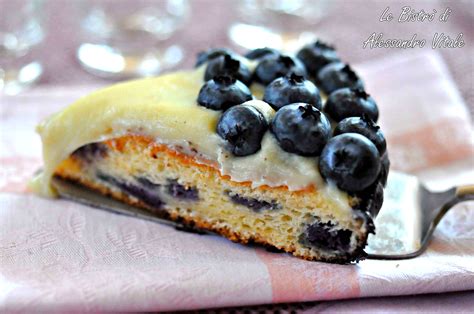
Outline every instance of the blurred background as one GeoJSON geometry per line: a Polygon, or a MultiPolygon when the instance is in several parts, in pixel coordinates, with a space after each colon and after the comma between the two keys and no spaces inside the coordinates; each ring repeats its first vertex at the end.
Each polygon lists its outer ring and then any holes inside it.
{"type": "Polygon", "coordinates": [[[394,54],[414,53],[421,49],[362,49],[362,43],[373,33],[383,33],[385,39],[392,38],[410,39],[416,32],[418,38],[425,38],[428,44],[422,49],[431,50],[431,40],[435,32],[444,33],[454,38],[461,32],[466,45],[462,48],[438,48],[473,115],[474,109],[473,72],[474,1],[393,1],[265,0],[135,0],[0,0],[0,88],[5,93],[18,93],[28,85],[74,85],[107,84],[112,80],[120,80],[131,77],[153,75],[175,69],[193,67],[197,52],[213,47],[229,47],[239,52],[262,46],[291,49],[319,37],[335,45],[343,59],[350,63],[359,63],[394,54]],[[446,24],[438,21],[428,22],[385,23],[379,21],[380,15],[388,5],[396,18],[405,4],[418,11],[422,9],[430,13],[435,8],[439,14],[448,7],[453,11],[446,24]]]}

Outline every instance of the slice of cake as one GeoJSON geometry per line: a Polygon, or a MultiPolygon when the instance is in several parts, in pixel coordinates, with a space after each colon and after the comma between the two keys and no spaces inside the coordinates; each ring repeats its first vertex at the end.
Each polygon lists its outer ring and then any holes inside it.
{"type": "Polygon", "coordinates": [[[342,63],[330,46],[317,42],[302,49],[296,57],[266,48],[251,51],[244,57],[225,49],[215,49],[199,54],[197,69],[117,84],[88,95],[43,122],[38,128],[43,142],[44,170],[34,181],[34,188],[44,196],[56,196],[51,178],[65,180],[149,211],[157,216],[185,225],[215,232],[239,243],[254,242],[274,247],[305,259],[344,263],[363,259],[368,234],[374,231],[373,219],[381,207],[389,163],[383,134],[375,123],[378,118],[378,109],[373,99],[364,91],[362,82],[347,64],[342,63]]]}

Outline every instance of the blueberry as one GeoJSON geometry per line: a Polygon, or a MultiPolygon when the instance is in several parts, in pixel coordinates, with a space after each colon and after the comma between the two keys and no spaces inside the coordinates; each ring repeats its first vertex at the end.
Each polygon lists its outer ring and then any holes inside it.
{"type": "Polygon", "coordinates": [[[255,212],[260,212],[263,210],[276,210],[281,208],[281,206],[273,200],[270,202],[250,197],[245,197],[238,194],[228,193],[228,195],[231,201],[236,204],[245,206],[246,207],[254,211],[255,212]]]}
{"type": "Polygon", "coordinates": [[[343,88],[337,90],[330,94],[325,105],[324,110],[334,121],[338,122],[349,117],[360,117],[365,116],[375,122],[378,120],[379,113],[378,108],[373,98],[362,90],[360,89],[355,89],[343,88]]]}
{"type": "Polygon", "coordinates": [[[349,192],[356,192],[361,191],[368,187],[375,182],[379,174],[381,166],[380,155],[377,149],[373,143],[365,137],[356,133],[346,133],[333,137],[328,141],[321,154],[319,161],[319,166],[320,172],[326,180],[334,183],[342,190],[349,192]]]}
{"type": "Polygon", "coordinates": [[[305,79],[305,78],[294,73],[292,73],[284,77],[277,78],[266,87],[263,100],[271,105],[275,111],[286,105],[293,103],[307,103],[312,105],[318,109],[321,109],[322,105],[321,99],[318,88],[310,81],[305,79]]]}
{"type": "Polygon", "coordinates": [[[384,191],[382,182],[374,181],[376,182],[361,192],[357,192],[354,196],[358,198],[360,201],[358,205],[354,208],[369,212],[374,219],[377,216],[382,206],[384,198],[384,191]]]}
{"type": "Polygon", "coordinates": [[[72,154],[73,156],[82,160],[88,163],[91,163],[99,159],[101,159],[107,156],[107,152],[108,150],[107,145],[106,145],[102,143],[92,143],[83,146],[75,150],[72,154]]]}
{"type": "Polygon", "coordinates": [[[197,188],[195,187],[185,186],[177,182],[179,181],[175,179],[168,179],[168,183],[166,186],[167,193],[173,197],[177,199],[188,201],[195,201],[199,200],[199,192],[197,188]]]}
{"type": "Polygon", "coordinates": [[[226,141],[228,149],[236,156],[243,156],[250,155],[260,150],[262,138],[268,127],[266,120],[262,113],[252,106],[246,105],[237,105],[225,111],[219,119],[217,127],[217,132],[220,137],[226,141]]]}
{"type": "Polygon", "coordinates": [[[149,179],[145,177],[136,177],[135,180],[139,183],[145,188],[147,189],[156,190],[161,188],[161,184],[158,184],[153,182],[149,179]]]}
{"type": "Polygon", "coordinates": [[[159,189],[160,185],[155,184],[147,186],[145,186],[142,184],[138,184],[123,180],[101,172],[96,173],[96,177],[100,180],[105,182],[136,198],[148,205],[156,209],[160,209],[166,204],[160,197],[159,189]]]}
{"type": "Polygon", "coordinates": [[[329,250],[335,250],[339,251],[346,252],[350,250],[350,246],[352,234],[351,230],[345,229],[335,229],[336,225],[330,221],[326,223],[321,222],[317,222],[310,224],[300,236],[300,243],[314,247],[329,250]]]}
{"type": "Polygon", "coordinates": [[[251,73],[247,66],[240,61],[236,58],[229,54],[225,54],[215,58],[209,61],[206,68],[205,73],[204,79],[207,81],[217,76],[224,75],[230,76],[242,82],[248,86],[251,82],[251,73]]]}
{"type": "Polygon", "coordinates": [[[224,110],[252,99],[252,93],[246,85],[232,77],[228,76],[216,76],[211,80],[207,81],[200,90],[197,101],[199,105],[215,110],[224,110]]]}
{"type": "Polygon", "coordinates": [[[230,50],[225,48],[214,48],[198,53],[196,62],[195,67],[198,67],[203,64],[218,57],[222,56],[227,54],[232,56],[237,57],[237,54],[230,50]]]}
{"type": "Polygon", "coordinates": [[[318,73],[316,77],[316,81],[321,89],[327,94],[329,94],[338,89],[347,87],[352,88],[359,88],[363,89],[364,86],[362,81],[352,69],[349,65],[339,62],[334,62],[324,66],[318,73]]]}
{"type": "Polygon", "coordinates": [[[323,148],[330,136],[331,128],[329,120],[316,108],[309,104],[300,103],[296,103],[285,106],[278,111],[273,119],[271,129],[282,149],[288,152],[306,156],[319,156],[323,148]]]}
{"type": "Polygon", "coordinates": [[[381,169],[379,177],[380,182],[381,182],[384,187],[386,186],[388,176],[390,167],[390,162],[388,154],[388,151],[386,151],[384,155],[381,158],[381,169]]]}
{"type": "Polygon", "coordinates": [[[362,117],[352,117],[346,118],[339,122],[339,123],[334,130],[333,134],[334,136],[345,133],[357,133],[362,135],[366,137],[374,143],[378,150],[381,156],[385,153],[386,149],[386,141],[384,136],[379,126],[378,126],[370,119],[365,115],[362,117]]]}
{"type": "Polygon", "coordinates": [[[278,51],[272,48],[264,47],[266,48],[259,48],[252,50],[248,52],[244,55],[247,59],[254,60],[259,59],[266,56],[271,55],[278,55],[279,53],[278,51]]]}
{"type": "Polygon", "coordinates": [[[297,54],[297,57],[302,61],[305,66],[307,70],[309,75],[313,77],[316,76],[320,69],[326,65],[330,63],[340,61],[340,60],[333,46],[327,44],[318,40],[315,43],[304,46],[297,54]]]}
{"type": "Polygon", "coordinates": [[[262,58],[260,62],[257,66],[255,70],[255,80],[265,85],[267,85],[277,78],[287,75],[292,72],[298,75],[306,76],[306,71],[303,64],[297,59],[293,57],[285,55],[269,55],[262,58]]]}
{"type": "Polygon", "coordinates": [[[379,182],[372,191],[372,193],[370,196],[367,208],[367,210],[374,218],[377,217],[377,216],[379,212],[382,207],[384,198],[384,193],[383,184],[379,182]]]}

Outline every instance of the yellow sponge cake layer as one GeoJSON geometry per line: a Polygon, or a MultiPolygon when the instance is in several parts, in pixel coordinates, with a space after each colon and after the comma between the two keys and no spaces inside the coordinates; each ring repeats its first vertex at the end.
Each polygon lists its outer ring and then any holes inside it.
{"type": "Polygon", "coordinates": [[[236,182],[231,180],[229,176],[221,175],[219,170],[211,165],[198,160],[199,156],[178,151],[162,144],[158,144],[151,138],[138,135],[129,135],[99,143],[91,144],[79,149],[59,165],[55,172],[56,176],[78,183],[127,203],[147,209],[162,217],[194,225],[200,228],[214,231],[234,241],[245,243],[252,241],[273,246],[302,258],[338,262],[344,262],[359,257],[366,240],[367,232],[367,217],[360,211],[359,216],[333,210],[339,205],[313,186],[297,191],[289,191],[287,187],[271,187],[263,185],[254,188],[250,182],[236,182]],[[331,222],[338,221],[333,227],[333,232],[326,233],[329,248],[315,248],[307,242],[308,230],[331,222]]]}

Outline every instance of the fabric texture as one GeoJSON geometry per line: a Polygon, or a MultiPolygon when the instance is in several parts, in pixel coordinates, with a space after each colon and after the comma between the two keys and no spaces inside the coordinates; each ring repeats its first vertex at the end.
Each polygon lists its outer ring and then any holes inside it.
{"type": "MultiPolygon", "coordinates": [[[[365,260],[356,265],[335,265],[301,260],[285,254],[270,253],[263,248],[236,244],[217,236],[200,235],[178,231],[172,227],[102,211],[68,201],[43,199],[27,191],[26,184],[36,170],[41,167],[41,143],[33,128],[43,118],[60,109],[98,86],[70,86],[66,87],[39,87],[18,96],[0,96],[0,311],[146,311],[190,309],[272,303],[329,300],[375,296],[407,295],[467,290],[474,290],[474,202],[459,204],[442,220],[427,251],[418,258],[401,261],[385,261],[365,260]]],[[[440,56],[434,53],[423,53],[377,60],[354,66],[366,83],[367,88],[379,105],[381,113],[380,123],[388,141],[388,148],[394,169],[417,174],[432,188],[440,189],[468,182],[474,178],[474,149],[471,122],[466,108],[440,56]]]]}

